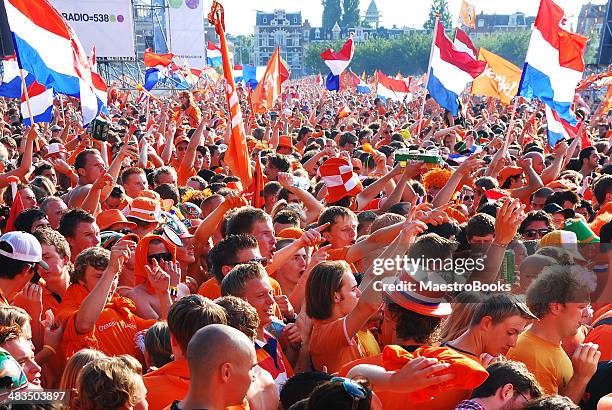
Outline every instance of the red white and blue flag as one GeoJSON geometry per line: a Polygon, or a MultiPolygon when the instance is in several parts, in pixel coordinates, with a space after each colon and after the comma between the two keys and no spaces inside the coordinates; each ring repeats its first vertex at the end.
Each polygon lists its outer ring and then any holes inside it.
{"type": "Polygon", "coordinates": [[[553,110],[547,105],[545,107],[546,111],[547,129],[547,139],[550,146],[554,147],[560,140],[574,138],[577,136],[580,125],[579,124],[573,125],[569,124],[565,119],[561,118],[557,112],[553,110]]]}
{"type": "MultiPolygon", "coordinates": [[[[15,55],[4,57],[1,62],[2,66],[2,78],[0,84],[0,96],[10,98],[20,98],[22,93],[22,82],[19,71],[19,67],[15,55]]],[[[27,85],[31,84],[34,80],[32,75],[24,71],[25,79],[27,85]]]]}
{"type": "Polygon", "coordinates": [[[92,82],[90,65],[79,39],[60,13],[46,0],[3,0],[6,9],[9,25],[13,36],[17,59],[20,67],[33,75],[36,80],[47,88],[59,93],[80,98],[84,126],[89,124],[100,112],[100,106],[92,82]]]}
{"type": "Polygon", "coordinates": [[[459,96],[464,90],[467,84],[483,72],[486,67],[486,63],[474,59],[472,55],[457,48],[445,33],[443,25],[438,21],[435,33],[435,40],[432,51],[428,77],[427,89],[431,95],[440,106],[448,110],[454,116],[458,115],[459,102],[458,100],[459,96]]]}
{"type": "Polygon", "coordinates": [[[209,41],[207,45],[206,54],[206,59],[208,65],[213,67],[222,65],[222,55],[221,50],[218,46],[213,43],[209,41]]]}
{"type": "Polygon", "coordinates": [[[172,64],[174,56],[172,53],[160,54],[152,52],[152,48],[147,48],[144,53],[144,64],[146,69],[143,87],[145,90],[149,91],[154,88],[154,87],[161,78],[168,76],[168,66],[172,64]]]}
{"type": "Polygon", "coordinates": [[[326,86],[328,90],[340,90],[340,75],[349,65],[353,57],[355,49],[353,39],[351,36],[344,44],[340,51],[336,52],[331,48],[324,51],[321,56],[325,63],[330,69],[330,73],[327,77],[326,82],[326,86]]]}
{"type": "Polygon", "coordinates": [[[32,112],[29,111],[25,96],[25,92],[21,97],[21,102],[20,106],[23,119],[25,126],[30,127],[31,125],[30,116],[33,119],[34,123],[47,122],[52,122],[52,116],[54,95],[52,89],[48,89],[43,85],[35,81],[27,87],[29,102],[29,106],[32,112]]]}
{"type": "Polygon", "coordinates": [[[519,86],[518,95],[527,98],[537,98],[558,113],[558,117],[575,126],[577,121],[571,107],[575,93],[575,88],[580,81],[585,68],[583,53],[586,46],[587,38],[570,32],[562,27],[567,24],[563,9],[551,0],[541,0],[537,17],[535,21],[529,45],[519,86]]]}
{"type": "Polygon", "coordinates": [[[377,96],[386,100],[388,98],[394,101],[403,101],[407,98],[409,102],[412,97],[409,88],[409,81],[402,79],[393,78],[387,76],[378,70],[375,75],[377,80],[377,96]]]}
{"type": "Polygon", "coordinates": [[[464,52],[470,55],[474,60],[478,60],[478,52],[476,48],[467,34],[461,29],[457,28],[456,31],[455,38],[453,43],[457,50],[464,52]]]}

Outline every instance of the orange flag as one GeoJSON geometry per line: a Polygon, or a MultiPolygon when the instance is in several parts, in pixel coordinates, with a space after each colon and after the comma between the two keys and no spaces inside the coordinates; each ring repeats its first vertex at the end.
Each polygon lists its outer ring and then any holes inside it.
{"type": "Polygon", "coordinates": [[[599,111],[601,113],[607,113],[612,107],[612,84],[608,85],[607,92],[603,100],[602,101],[599,111]]]}
{"type": "Polygon", "coordinates": [[[476,15],[475,8],[472,4],[468,3],[464,0],[463,0],[460,11],[460,21],[464,26],[472,28],[476,28],[476,15]]]}
{"type": "Polygon", "coordinates": [[[222,57],[226,96],[229,108],[229,120],[227,126],[231,128],[231,133],[229,139],[226,143],[228,147],[224,159],[228,165],[233,175],[240,177],[243,188],[251,185],[253,177],[252,167],[250,162],[242,114],[236,89],[225,36],[224,13],[223,6],[216,1],[213,1],[210,13],[208,15],[209,22],[214,26],[216,31],[220,38],[220,46],[222,57]]]}
{"type": "Polygon", "coordinates": [[[483,48],[479,48],[478,60],[487,62],[486,70],[472,82],[471,94],[489,96],[497,98],[504,104],[509,104],[512,97],[517,94],[522,71],[510,62],[483,48]]]}
{"type": "Polygon", "coordinates": [[[253,109],[255,113],[264,113],[272,108],[276,100],[281,95],[281,67],[280,50],[278,47],[271,56],[267,66],[265,74],[251,95],[253,109]]]}

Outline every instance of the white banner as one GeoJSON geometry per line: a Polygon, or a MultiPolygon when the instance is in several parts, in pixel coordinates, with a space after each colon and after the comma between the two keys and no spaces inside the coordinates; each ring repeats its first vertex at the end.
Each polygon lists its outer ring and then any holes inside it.
{"type": "Polygon", "coordinates": [[[85,51],[89,55],[94,45],[97,57],[130,58],[135,58],[134,41],[134,27],[131,0],[50,0],[51,4],[61,13],[78,36],[85,51]]]}
{"type": "Polygon", "coordinates": [[[167,25],[166,26],[169,33],[169,47],[171,52],[176,55],[175,61],[180,61],[187,60],[191,68],[200,69],[205,66],[205,52],[206,46],[204,28],[204,0],[169,0],[168,3],[167,25]]]}

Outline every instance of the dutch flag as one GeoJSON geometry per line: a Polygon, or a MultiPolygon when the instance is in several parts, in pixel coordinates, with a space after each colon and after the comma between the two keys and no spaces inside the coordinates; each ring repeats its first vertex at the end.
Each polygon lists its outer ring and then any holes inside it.
{"type": "Polygon", "coordinates": [[[435,40],[432,51],[428,79],[427,88],[430,94],[440,106],[451,112],[453,116],[457,116],[459,106],[458,97],[465,88],[467,84],[483,72],[486,67],[486,63],[475,60],[472,55],[457,48],[445,34],[443,25],[438,21],[435,33],[435,40]]]}
{"type": "Polygon", "coordinates": [[[222,66],[222,56],[221,49],[213,43],[209,41],[207,45],[206,54],[207,64],[214,67],[222,66]]]}
{"type": "Polygon", "coordinates": [[[339,76],[349,65],[353,57],[355,49],[353,40],[351,36],[345,43],[339,52],[336,52],[331,48],[324,51],[321,56],[325,64],[329,67],[331,71],[326,80],[326,86],[328,90],[339,90],[340,86],[340,81],[339,76]]]}
{"type": "Polygon", "coordinates": [[[583,54],[586,44],[587,38],[569,32],[561,26],[566,23],[563,9],[551,0],[541,0],[538,13],[532,33],[519,86],[518,95],[527,98],[537,98],[559,114],[558,116],[574,126],[578,122],[571,109],[576,87],[580,81],[585,67],[583,58],[583,54]]]}
{"type": "Polygon", "coordinates": [[[99,102],[92,83],[91,69],[88,59],[77,36],[59,12],[46,0],[4,0],[9,24],[13,37],[16,54],[20,68],[32,74],[36,80],[47,88],[59,93],[80,98],[84,126],[88,125],[100,112],[99,102]]]}

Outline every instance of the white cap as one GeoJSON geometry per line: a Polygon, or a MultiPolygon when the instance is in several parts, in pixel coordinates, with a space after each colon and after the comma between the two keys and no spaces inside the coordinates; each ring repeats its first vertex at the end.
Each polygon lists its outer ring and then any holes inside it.
{"type": "Polygon", "coordinates": [[[34,236],[28,233],[20,231],[13,231],[5,234],[0,237],[0,243],[5,242],[12,248],[12,252],[0,249],[0,254],[14,260],[33,263],[40,263],[43,268],[48,269],[48,265],[42,260],[42,249],[40,244],[34,236]]]}

